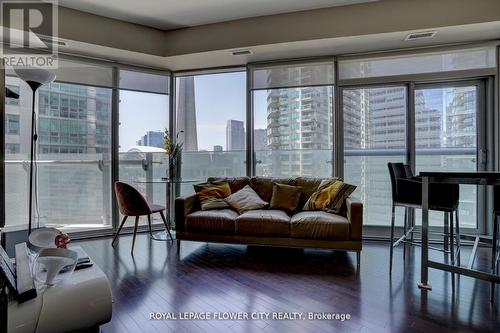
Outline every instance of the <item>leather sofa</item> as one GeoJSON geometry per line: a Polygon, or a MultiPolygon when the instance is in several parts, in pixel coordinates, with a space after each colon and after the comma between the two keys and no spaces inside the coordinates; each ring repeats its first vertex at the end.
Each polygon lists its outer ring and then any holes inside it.
{"type": "Polygon", "coordinates": [[[179,245],[181,240],[271,246],[331,249],[357,252],[357,262],[359,266],[359,256],[362,246],[363,204],[359,201],[350,197],[346,200],[344,214],[338,215],[322,211],[302,211],[301,209],[309,197],[317,188],[323,179],[301,177],[288,179],[256,177],[238,177],[234,178],[209,178],[208,181],[221,180],[226,180],[229,184],[232,194],[241,189],[246,185],[250,185],[264,201],[270,202],[274,183],[299,186],[303,189],[299,205],[299,210],[291,216],[281,210],[262,209],[248,211],[240,215],[232,209],[210,210],[201,211],[197,194],[175,198],[175,213],[176,235],[179,245]]]}

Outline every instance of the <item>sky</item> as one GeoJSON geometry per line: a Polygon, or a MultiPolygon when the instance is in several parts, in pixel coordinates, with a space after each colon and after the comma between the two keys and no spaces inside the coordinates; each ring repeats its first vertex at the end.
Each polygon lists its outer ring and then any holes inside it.
{"type": "Polygon", "coordinates": [[[151,93],[147,93],[121,90],[120,95],[119,119],[120,123],[119,130],[119,136],[120,152],[127,152],[131,147],[136,145],[138,140],[148,131],[164,131],[168,126],[168,112],[169,108],[168,95],[163,95],[151,93]]]}
{"type": "MultiPolygon", "coordinates": [[[[229,119],[245,121],[246,99],[246,72],[241,72],[203,75],[195,76],[195,94],[198,149],[212,151],[214,145],[220,145],[226,150],[226,124],[229,119]]],[[[143,93],[121,90],[120,95],[120,151],[127,151],[148,131],[163,131],[168,125],[168,96],[149,93],[143,93]]],[[[255,128],[266,128],[267,95],[266,91],[257,91],[254,96],[255,122],[255,128]]]]}

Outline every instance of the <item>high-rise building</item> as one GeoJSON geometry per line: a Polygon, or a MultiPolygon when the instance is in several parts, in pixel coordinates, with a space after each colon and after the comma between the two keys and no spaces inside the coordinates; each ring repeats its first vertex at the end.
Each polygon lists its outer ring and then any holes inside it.
{"type": "Polygon", "coordinates": [[[142,146],[147,146],[151,147],[164,148],[164,132],[160,131],[148,131],[138,142],[137,140],[137,145],[142,146]]]}
{"type": "Polygon", "coordinates": [[[265,129],[254,129],[254,150],[257,151],[265,151],[267,148],[267,130],[265,129]]]}
{"type": "Polygon", "coordinates": [[[177,79],[177,87],[176,91],[178,92],[177,97],[177,131],[184,131],[179,137],[180,141],[183,142],[185,151],[198,151],[197,135],[196,116],[195,95],[194,76],[187,76],[185,77],[181,77],[177,79]]]}
{"type": "Polygon", "coordinates": [[[245,150],[245,130],[243,121],[233,120],[228,120],[226,127],[226,151],[238,151],[245,150]]]}
{"type": "Polygon", "coordinates": [[[268,164],[263,166],[267,173],[274,175],[287,176],[297,176],[302,175],[309,176],[329,173],[327,169],[331,170],[331,165],[316,163],[317,158],[324,153],[328,155],[333,143],[332,128],[332,92],[331,87],[305,87],[303,88],[277,89],[270,90],[267,97],[267,150],[278,151],[271,155],[268,164]]]}
{"type": "Polygon", "coordinates": [[[458,147],[463,148],[476,147],[476,130],[477,126],[476,121],[477,117],[475,112],[477,96],[476,90],[469,87],[456,87],[458,88],[449,89],[446,93],[446,99],[447,103],[446,108],[446,134],[445,141],[446,147],[458,147]]]}
{"type": "MultiPolygon", "coordinates": [[[[111,135],[111,89],[92,87],[54,82],[39,89],[37,126],[38,130],[38,150],[39,154],[69,153],[73,154],[78,153],[110,153],[111,135]]],[[[29,153],[30,146],[31,116],[31,89],[15,77],[7,77],[7,86],[12,90],[19,93],[19,100],[8,99],[6,105],[6,144],[7,152],[14,153],[29,153]]]]}

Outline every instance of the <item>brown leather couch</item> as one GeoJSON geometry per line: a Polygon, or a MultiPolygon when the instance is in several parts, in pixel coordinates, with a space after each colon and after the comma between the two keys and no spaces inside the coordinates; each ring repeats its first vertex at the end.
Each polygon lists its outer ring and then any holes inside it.
{"type": "MultiPolygon", "coordinates": [[[[331,249],[357,252],[357,262],[359,266],[359,256],[362,246],[363,203],[350,197],[346,201],[346,210],[344,215],[338,215],[320,211],[299,211],[290,217],[285,211],[267,209],[253,210],[239,215],[236,211],[229,209],[201,211],[198,196],[194,194],[186,197],[180,197],[175,200],[175,212],[176,234],[178,242],[182,240],[244,244],[253,245],[331,249]]],[[[209,178],[208,181],[225,179],[229,183],[232,193],[236,192],[246,185],[250,185],[264,201],[270,202],[272,193],[273,183],[277,183],[298,186],[302,187],[302,196],[298,207],[302,207],[309,197],[317,188],[322,179],[301,177],[288,179],[253,177],[238,177],[234,178],[209,178]]]]}

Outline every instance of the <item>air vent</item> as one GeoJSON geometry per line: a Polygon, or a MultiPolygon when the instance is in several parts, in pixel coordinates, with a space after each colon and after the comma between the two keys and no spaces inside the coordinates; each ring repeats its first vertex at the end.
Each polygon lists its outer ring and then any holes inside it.
{"type": "Polygon", "coordinates": [[[38,38],[42,41],[46,43],[49,43],[54,45],[63,46],[67,46],[67,43],[63,41],[57,39],[53,37],[50,37],[38,35],[38,38]]]}
{"type": "Polygon", "coordinates": [[[437,31],[425,31],[427,32],[422,32],[410,33],[410,34],[406,36],[405,40],[409,41],[412,40],[416,40],[433,38],[436,35],[437,31]]]}
{"type": "Polygon", "coordinates": [[[239,56],[248,55],[252,54],[252,51],[248,49],[244,49],[246,50],[239,50],[231,51],[232,55],[235,56],[239,56]]]}

